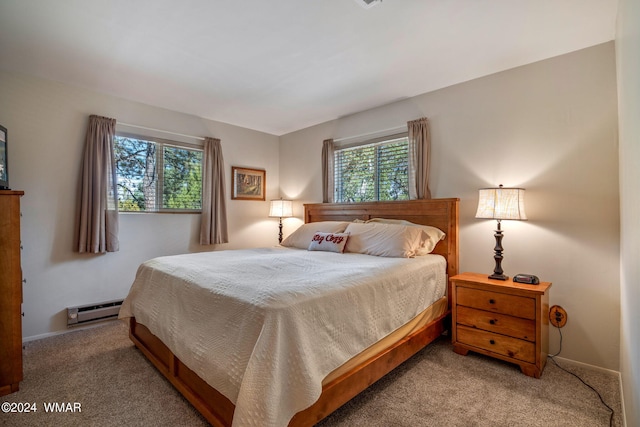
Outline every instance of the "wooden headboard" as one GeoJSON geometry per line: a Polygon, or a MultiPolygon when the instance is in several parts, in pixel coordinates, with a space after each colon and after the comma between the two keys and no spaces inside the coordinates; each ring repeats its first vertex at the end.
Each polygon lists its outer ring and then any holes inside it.
{"type": "Polygon", "coordinates": [[[438,243],[433,253],[444,256],[447,261],[447,272],[450,278],[458,273],[459,258],[458,251],[458,211],[459,199],[455,198],[435,199],[385,202],[341,203],[327,203],[305,204],[305,223],[323,221],[352,221],[356,219],[367,220],[374,218],[403,219],[418,224],[434,226],[447,233],[445,239],[438,243]]]}

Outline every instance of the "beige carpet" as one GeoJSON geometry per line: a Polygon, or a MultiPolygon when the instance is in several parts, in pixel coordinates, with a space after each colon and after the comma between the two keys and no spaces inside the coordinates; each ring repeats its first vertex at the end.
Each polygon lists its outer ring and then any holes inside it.
{"type": "MultiPolygon", "coordinates": [[[[475,354],[464,357],[453,353],[448,339],[442,338],[432,344],[318,425],[323,427],[344,426],[510,426],[609,426],[609,412],[601,403],[597,395],[574,378],[549,362],[540,380],[526,377],[515,366],[475,354]]],[[[0,426],[203,426],[207,423],[169,384],[129,341],[125,324],[117,320],[100,326],[27,343],[24,352],[24,378],[19,392],[0,398],[0,402],[26,403],[37,408],[35,413],[0,413],[0,426]],[[45,412],[45,403],[64,403],[64,409],[73,409],[76,402],[80,404],[81,412],[45,412]]],[[[613,425],[620,426],[620,403],[618,377],[605,372],[570,367],[599,390],[605,400],[616,412],[613,425]]]]}

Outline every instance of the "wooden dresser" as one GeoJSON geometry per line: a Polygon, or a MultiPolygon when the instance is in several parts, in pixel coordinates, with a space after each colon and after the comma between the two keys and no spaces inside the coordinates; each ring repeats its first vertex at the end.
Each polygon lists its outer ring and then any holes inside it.
{"type": "Polygon", "coordinates": [[[549,289],[552,284],[548,282],[542,282],[537,285],[514,283],[511,279],[504,281],[489,279],[486,274],[470,273],[462,273],[451,278],[452,304],[452,341],[455,352],[464,355],[472,351],[517,364],[525,375],[540,378],[545,365],[548,353],[548,333],[549,289]]]}
{"type": "Polygon", "coordinates": [[[24,193],[20,191],[0,190],[0,396],[18,391],[19,383],[23,378],[22,357],[22,319],[21,315],[22,293],[21,250],[20,225],[20,198],[24,193]]]}

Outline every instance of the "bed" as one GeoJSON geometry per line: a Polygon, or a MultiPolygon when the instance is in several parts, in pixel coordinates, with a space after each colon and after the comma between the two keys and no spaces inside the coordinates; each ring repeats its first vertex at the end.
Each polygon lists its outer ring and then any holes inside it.
{"type": "MultiPolygon", "coordinates": [[[[188,304],[192,312],[182,316],[197,316],[199,312],[206,319],[216,317],[207,312],[210,304],[198,305],[208,292],[199,289],[194,303],[185,301],[179,292],[193,281],[197,281],[201,270],[215,267],[201,267],[205,254],[193,254],[155,261],[163,263],[161,269],[145,268],[145,274],[156,279],[179,270],[183,271],[182,283],[171,285],[169,293],[155,301],[146,302],[151,293],[142,297],[142,291],[131,291],[124,303],[120,318],[128,318],[131,340],[150,361],[213,426],[263,425],[281,425],[288,424],[278,414],[272,419],[267,404],[254,396],[266,396],[277,401],[276,412],[289,411],[284,419],[292,426],[307,426],[314,425],[442,334],[447,326],[451,306],[447,298],[439,298],[438,303],[428,307],[412,307],[412,298],[401,298],[407,313],[396,311],[409,319],[397,320],[408,324],[399,328],[385,320],[369,327],[374,332],[347,331],[349,338],[327,352],[331,341],[309,354],[310,341],[322,342],[324,332],[305,328],[306,319],[337,318],[338,326],[332,329],[349,329],[354,315],[346,306],[337,306],[340,311],[327,315],[317,299],[306,297],[304,303],[295,302],[295,310],[290,309],[285,296],[270,294],[269,279],[260,294],[260,303],[272,306],[265,317],[261,308],[251,309],[237,317],[233,316],[234,309],[228,299],[219,309],[221,320],[227,308],[230,313],[226,321],[227,327],[205,338],[199,331],[188,339],[192,329],[180,329],[176,325],[182,321],[170,318],[163,330],[153,322],[178,306],[188,304]],[[259,353],[257,343],[250,357],[241,356],[243,351],[232,351],[229,359],[238,358],[223,369],[229,371],[229,379],[222,379],[210,363],[208,341],[212,341],[221,349],[254,336],[267,344],[259,353]],[[248,322],[241,330],[231,329],[227,324],[240,324],[253,317],[264,320],[263,328],[256,332],[248,322]],[[150,307],[136,313],[130,301],[137,299],[150,307]],[[301,364],[293,353],[301,353],[300,358],[313,359],[318,366],[301,364]],[[243,379],[237,394],[230,392],[238,378],[243,379]],[[305,393],[310,384],[317,393],[307,397],[305,393]],[[181,330],[175,336],[168,334],[172,328],[181,330]],[[252,382],[253,372],[259,373],[258,379],[252,382]],[[300,408],[299,395],[306,403],[300,408]],[[281,347],[284,356],[276,356],[281,347]],[[310,383],[298,385],[297,380],[310,383]],[[301,394],[294,391],[301,386],[301,394]]],[[[305,223],[366,221],[376,218],[408,221],[412,223],[436,227],[446,235],[435,247],[432,258],[440,258],[445,289],[449,287],[447,278],[458,273],[458,199],[431,199],[431,200],[342,204],[305,204],[305,223]]],[[[277,271],[280,264],[302,264],[311,277],[322,276],[318,271],[328,271],[326,266],[315,272],[307,263],[312,251],[298,250],[289,256],[287,248],[262,248],[239,252],[248,263],[268,256],[277,271]]],[[[350,253],[351,258],[362,257],[362,271],[371,271],[383,264],[410,272],[409,266],[390,259],[350,253]]],[[[318,259],[338,269],[340,255],[317,252],[318,259]]],[[[216,259],[231,270],[233,261],[228,251],[219,251],[216,259]]],[[[365,288],[373,278],[363,278],[357,292],[364,294],[378,291],[365,288]]],[[[304,292],[316,295],[319,283],[310,283],[304,292]]],[[[367,311],[365,306],[363,318],[370,314],[372,320],[386,315],[367,311]]],[[[300,293],[293,278],[289,286],[292,293],[300,293]]],[[[345,293],[339,298],[348,302],[354,295],[345,293]]],[[[417,281],[422,275],[415,271],[410,281],[417,281]]],[[[342,287],[330,288],[331,292],[346,292],[342,287]]],[[[287,282],[285,276],[279,275],[279,282],[287,282]]],[[[407,287],[408,296],[417,290],[407,287]]],[[[410,261],[424,263],[429,256],[424,259],[410,261]]],[[[381,269],[377,276],[385,276],[381,269]]],[[[402,296],[401,290],[393,291],[402,296]]]]}

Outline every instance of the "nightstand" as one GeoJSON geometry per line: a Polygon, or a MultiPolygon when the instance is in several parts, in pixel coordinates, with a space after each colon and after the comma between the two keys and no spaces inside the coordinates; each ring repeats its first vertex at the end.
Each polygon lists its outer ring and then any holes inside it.
{"type": "Polygon", "coordinates": [[[549,294],[550,282],[542,282],[537,285],[515,283],[511,279],[504,281],[489,279],[486,274],[472,273],[463,273],[450,278],[452,297],[452,342],[455,353],[464,355],[472,351],[517,364],[525,375],[540,378],[545,365],[548,353],[548,328],[549,294]]]}

